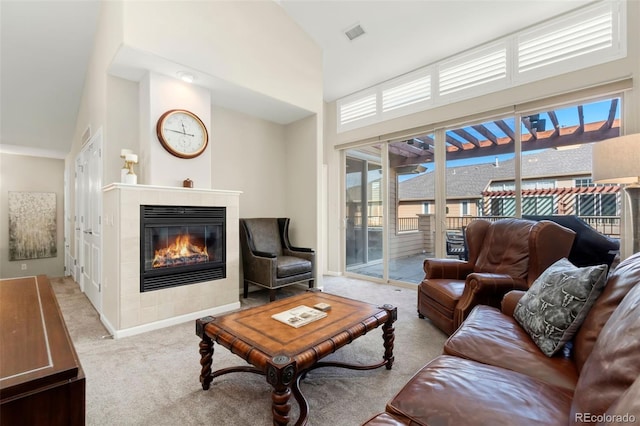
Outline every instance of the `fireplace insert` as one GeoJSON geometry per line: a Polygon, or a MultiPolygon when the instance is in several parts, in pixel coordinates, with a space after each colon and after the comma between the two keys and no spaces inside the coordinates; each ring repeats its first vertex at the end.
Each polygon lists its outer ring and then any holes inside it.
{"type": "Polygon", "coordinates": [[[140,291],[142,292],[226,278],[226,252],[226,207],[184,206],[140,205],[141,226],[140,239],[140,291]]]}

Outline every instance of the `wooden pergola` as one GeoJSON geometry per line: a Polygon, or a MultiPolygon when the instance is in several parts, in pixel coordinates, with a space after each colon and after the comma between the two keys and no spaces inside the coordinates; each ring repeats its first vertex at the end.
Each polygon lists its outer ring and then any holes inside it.
{"type": "MultiPolygon", "coordinates": [[[[580,144],[594,142],[619,136],[620,132],[620,120],[615,118],[619,100],[616,98],[611,100],[607,119],[599,122],[585,123],[583,105],[576,106],[579,124],[571,126],[562,126],[557,117],[556,111],[547,111],[553,129],[544,130],[544,123],[539,118],[539,114],[523,117],[522,122],[528,132],[522,135],[522,152],[526,151],[564,147],[580,144]]],[[[497,120],[492,123],[507,136],[497,135],[483,124],[469,126],[483,137],[477,137],[462,128],[448,131],[446,136],[447,148],[447,160],[453,160],[470,158],[482,156],[497,156],[514,152],[515,131],[505,120],[497,120]],[[450,133],[454,133],[457,138],[452,137],[450,133]]],[[[389,150],[391,167],[413,166],[434,161],[434,139],[427,135],[389,144],[389,150]]]]}

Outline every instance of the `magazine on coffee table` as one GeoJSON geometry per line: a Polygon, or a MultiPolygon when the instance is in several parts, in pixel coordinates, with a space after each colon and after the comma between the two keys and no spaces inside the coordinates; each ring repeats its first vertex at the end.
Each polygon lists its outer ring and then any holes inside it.
{"type": "Polygon", "coordinates": [[[302,326],[325,317],[327,316],[327,313],[304,305],[301,305],[280,313],[272,315],[273,318],[283,323],[293,327],[298,328],[302,326]]]}

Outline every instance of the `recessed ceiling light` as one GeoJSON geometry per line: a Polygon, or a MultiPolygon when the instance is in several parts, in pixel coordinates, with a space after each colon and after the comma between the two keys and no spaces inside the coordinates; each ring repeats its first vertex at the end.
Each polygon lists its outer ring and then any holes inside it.
{"type": "Polygon", "coordinates": [[[357,25],[353,26],[345,31],[345,34],[349,39],[351,41],[365,34],[365,32],[363,28],[362,28],[360,24],[355,24],[357,25]]]}
{"type": "Polygon", "coordinates": [[[192,83],[196,78],[193,74],[189,73],[190,72],[179,71],[177,74],[180,79],[188,83],[192,83]]]}

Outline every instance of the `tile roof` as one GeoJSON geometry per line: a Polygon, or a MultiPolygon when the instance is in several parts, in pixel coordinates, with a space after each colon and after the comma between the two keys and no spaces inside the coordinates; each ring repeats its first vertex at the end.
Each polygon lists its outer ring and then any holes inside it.
{"type": "MultiPolygon", "coordinates": [[[[592,168],[591,161],[592,144],[584,144],[574,149],[564,150],[549,149],[527,152],[522,155],[522,177],[528,179],[545,179],[565,177],[590,177],[592,168]]],[[[459,199],[480,198],[483,192],[487,191],[490,183],[497,181],[513,181],[515,174],[515,159],[510,159],[497,162],[485,163],[446,168],[446,193],[448,199],[459,199]]],[[[435,174],[432,168],[428,172],[403,181],[398,184],[398,197],[399,201],[416,200],[426,200],[435,199],[435,174]]]]}

